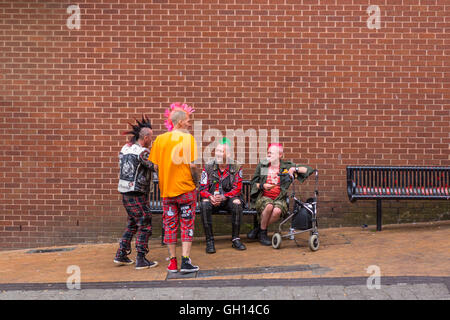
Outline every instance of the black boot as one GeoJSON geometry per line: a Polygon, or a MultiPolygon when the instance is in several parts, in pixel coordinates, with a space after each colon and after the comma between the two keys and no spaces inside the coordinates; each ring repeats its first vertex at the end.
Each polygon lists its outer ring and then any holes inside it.
{"type": "Polygon", "coordinates": [[[212,230],[212,226],[208,224],[209,225],[204,225],[204,228],[206,240],[206,253],[211,254],[215,253],[216,252],[214,243],[214,239],[212,230]]]}
{"type": "Polygon", "coordinates": [[[216,252],[214,243],[214,239],[212,238],[208,240],[206,240],[206,250],[205,248],[206,253],[211,254],[215,253],[216,252]]]}
{"type": "Polygon", "coordinates": [[[267,230],[264,230],[260,229],[259,236],[259,240],[262,245],[268,246],[272,245],[272,241],[271,240],[268,236],[267,234],[267,230]]]}
{"type": "Polygon", "coordinates": [[[246,246],[240,241],[240,238],[236,238],[232,240],[232,247],[238,250],[246,250],[246,246]]]}
{"type": "Polygon", "coordinates": [[[252,230],[247,234],[247,238],[253,240],[259,239],[260,226],[259,228],[259,226],[257,227],[252,230]]]}

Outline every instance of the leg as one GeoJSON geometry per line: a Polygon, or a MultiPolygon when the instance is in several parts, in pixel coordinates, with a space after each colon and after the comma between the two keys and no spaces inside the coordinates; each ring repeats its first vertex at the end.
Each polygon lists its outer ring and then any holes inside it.
{"type": "Polygon", "coordinates": [[[244,207],[243,207],[241,199],[237,198],[233,198],[232,201],[231,210],[232,214],[231,219],[232,219],[231,226],[231,235],[232,247],[238,250],[243,250],[247,249],[245,245],[241,242],[241,240],[239,236],[241,232],[242,211],[244,211],[244,207]]]}
{"type": "Polygon", "coordinates": [[[190,257],[189,256],[191,250],[192,242],[188,242],[184,241],[183,243],[182,241],[182,256],[186,257],[190,257]]]}
{"type": "Polygon", "coordinates": [[[268,226],[271,215],[274,208],[272,204],[267,204],[261,214],[261,224],[260,222],[261,229],[266,230],[268,226]]]}
{"type": "Polygon", "coordinates": [[[173,203],[173,198],[163,198],[163,216],[164,238],[164,242],[167,246],[169,254],[170,262],[167,268],[168,272],[177,272],[176,245],[177,240],[178,218],[178,206],[173,203]]]}
{"type": "Polygon", "coordinates": [[[169,243],[171,244],[167,244],[168,249],[170,257],[171,258],[176,257],[176,243],[169,243]]]}
{"type": "Polygon", "coordinates": [[[139,203],[141,213],[139,219],[137,219],[137,226],[136,245],[136,249],[139,254],[145,256],[149,251],[148,247],[148,243],[149,239],[152,234],[152,217],[150,209],[148,203],[148,198],[144,196],[145,197],[139,197],[139,203]]]}
{"type": "Polygon", "coordinates": [[[268,217],[268,212],[273,209],[272,200],[266,197],[260,197],[256,202],[255,204],[255,208],[258,213],[260,216],[260,221],[258,224],[258,220],[256,215],[254,218],[254,229],[250,231],[247,235],[248,240],[249,239],[259,239],[261,229],[263,226],[267,227],[268,217]]]}
{"type": "Polygon", "coordinates": [[[205,234],[206,240],[206,253],[215,253],[214,241],[212,225],[212,216],[213,206],[209,199],[202,199],[201,203],[200,204],[200,208],[201,216],[205,234]]]}
{"type": "Polygon", "coordinates": [[[243,208],[242,205],[241,200],[237,198],[233,198],[232,201],[231,209],[232,213],[232,239],[239,238],[240,232],[240,228],[242,217],[243,208]]]}
{"type": "Polygon", "coordinates": [[[137,227],[136,242],[137,257],[136,260],[136,269],[144,269],[157,266],[159,264],[155,261],[151,261],[147,260],[145,256],[149,251],[148,246],[148,242],[150,237],[152,233],[152,217],[149,205],[148,196],[144,195],[136,197],[136,207],[139,211],[139,215],[136,216],[137,227]]]}
{"type": "Polygon", "coordinates": [[[129,264],[134,263],[127,257],[131,252],[131,241],[133,237],[137,230],[137,226],[135,217],[138,212],[135,207],[134,202],[135,204],[134,197],[128,197],[130,196],[123,195],[123,204],[127,212],[128,217],[127,218],[127,226],[125,231],[119,243],[119,249],[117,250],[114,262],[118,264],[129,264]]]}
{"type": "Polygon", "coordinates": [[[180,271],[183,272],[195,272],[199,270],[199,267],[192,265],[190,257],[189,258],[194,232],[194,228],[196,205],[197,194],[196,190],[192,190],[194,191],[184,194],[178,198],[180,210],[181,214],[180,215],[181,237],[182,245],[182,261],[180,271]]]}
{"type": "Polygon", "coordinates": [[[176,257],[176,248],[178,224],[178,207],[175,202],[174,204],[171,198],[163,198],[163,215],[164,237],[164,243],[167,244],[168,249],[170,258],[176,257]]]}
{"type": "Polygon", "coordinates": [[[267,233],[267,229],[273,212],[274,208],[273,204],[269,203],[265,207],[261,214],[261,223],[259,235],[259,240],[262,245],[270,246],[271,244],[271,239],[268,238],[267,233]]]}
{"type": "Polygon", "coordinates": [[[246,249],[245,245],[241,243],[240,238],[240,229],[242,218],[243,206],[241,201],[238,197],[227,200],[227,210],[232,213],[232,247],[239,250],[244,250],[246,249]]]}
{"type": "Polygon", "coordinates": [[[119,248],[117,252],[116,257],[120,255],[129,255],[131,252],[131,241],[133,237],[136,233],[138,228],[136,222],[134,218],[129,216],[127,221],[127,226],[125,230],[119,243],[119,248]]]}
{"type": "Polygon", "coordinates": [[[269,225],[279,220],[280,217],[282,212],[282,209],[278,207],[274,207],[274,208],[270,217],[268,224],[269,225]]]}
{"type": "Polygon", "coordinates": [[[189,244],[184,246],[185,250],[190,250],[187,252],[183,252],[183,256],[188,256],[190,252],[191,243],[193,239],[194,231],[195,214],[196,206],[195,198],[194,200],[190,201],[186,203],[182,203],[179,205],[180,215],[181,239],[182,243],[189,242],[189,244]]]}

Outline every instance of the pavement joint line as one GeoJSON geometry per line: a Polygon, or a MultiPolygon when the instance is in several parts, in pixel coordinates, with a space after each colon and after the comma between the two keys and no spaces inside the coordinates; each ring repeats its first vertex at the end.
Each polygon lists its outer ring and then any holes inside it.
{"type": "Polygon", "coordinates": [[[266,266],[260,267],[240,268],[220,269],[222,270],[215,269],[205,270],[201,270],[195,273],[185,275],[181,273],[167,273],[166,280],[178,279],[191,278],[204,278],[222,276],[250,275],[259,274],[271,274],[284,273],[297,272],[310,271],[318,273],[330,271],[333,270],[326,267],[322,267],[318,264],[301,264],[303,265],[279,266],[266,266]]]}
{"type": "Polygon", "coordinates": [[[72,251],[76,249],[76,247],[72,247],[68,248],[58,248],[40,249],[35,249],[29,250],[24,253],[28,254],[45,253],[63,252],[72,251]]]}
{"type": "MultiPolygon", "coordinates": [[[[343,286],[366,285],[367,281],[367,277],[336,277],[332,278],[318,278],[264,279],[231,279],[225,280],[221,279],[217,280],[194,280],[148,281],[96,282],[89,282],[81,283],[81,290],[98,289],[120,289],[184,287],[259,287],[282,286],[308,287],[313,286],[343,286]]],[[[385,285],[414,284],[444,283],[450,293],[450,277],[420,276],[389,276],[381,278],[381,286],[385,285]]],[[[53,290],[75,290],[73,289],[68,289],[66,283],[0,283],[0,291],[30,291],[53,290]]]]}

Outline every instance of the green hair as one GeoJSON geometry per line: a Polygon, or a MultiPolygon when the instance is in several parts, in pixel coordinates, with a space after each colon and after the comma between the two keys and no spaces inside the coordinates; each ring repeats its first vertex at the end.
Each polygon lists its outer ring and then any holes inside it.
{"type": "Polygon", "coordinates": [[[225,144],[231,147],[231,143],[230,139],[229,139],[225,137],[219,140],[219,145],[223,145],[225,144]]]}

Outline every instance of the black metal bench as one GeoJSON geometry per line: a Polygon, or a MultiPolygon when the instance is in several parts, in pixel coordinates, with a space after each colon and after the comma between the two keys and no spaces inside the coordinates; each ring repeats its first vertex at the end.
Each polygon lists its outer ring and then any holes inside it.
{"type": "Polygon", "coordinates": [[[382,219],[382,209],[381,200],[386,199],[405,199],[450,200],[450,167],[387,167],[365,166],[347,166],[347,193],[351,202],[358,200],[377,200],[377,231],[381,231],[382,219]]]}
{"type": "MultiPolygon", "coordinates": [[[[257,211],[251,208],[250,203],[250,199],[251,183],[247,180],[243,180],[243,184],[241,193],[244,201],[244,206],[243,215],[248,215],[253,216],[253,221],[254,227],[258,227],[257,211]]],[[[149,196],[151,210],[152,214],[162,214],[163,210],[162,201],[160,196],[159,183],[157,179],[153,179],[153,189],[149,196]]],[[[199,208],[200,200],[200,194],[198,191],[197,200],[196,215],[200,214],[200,206],[199,208]]],[[[222,215],[231,214],[227,211],[223,210],[219,210],[215,214],[222,215]]],[[[162,233],[161,242],[163,245],[164,232],[164,228],[162,228],[162,233]]]]}

